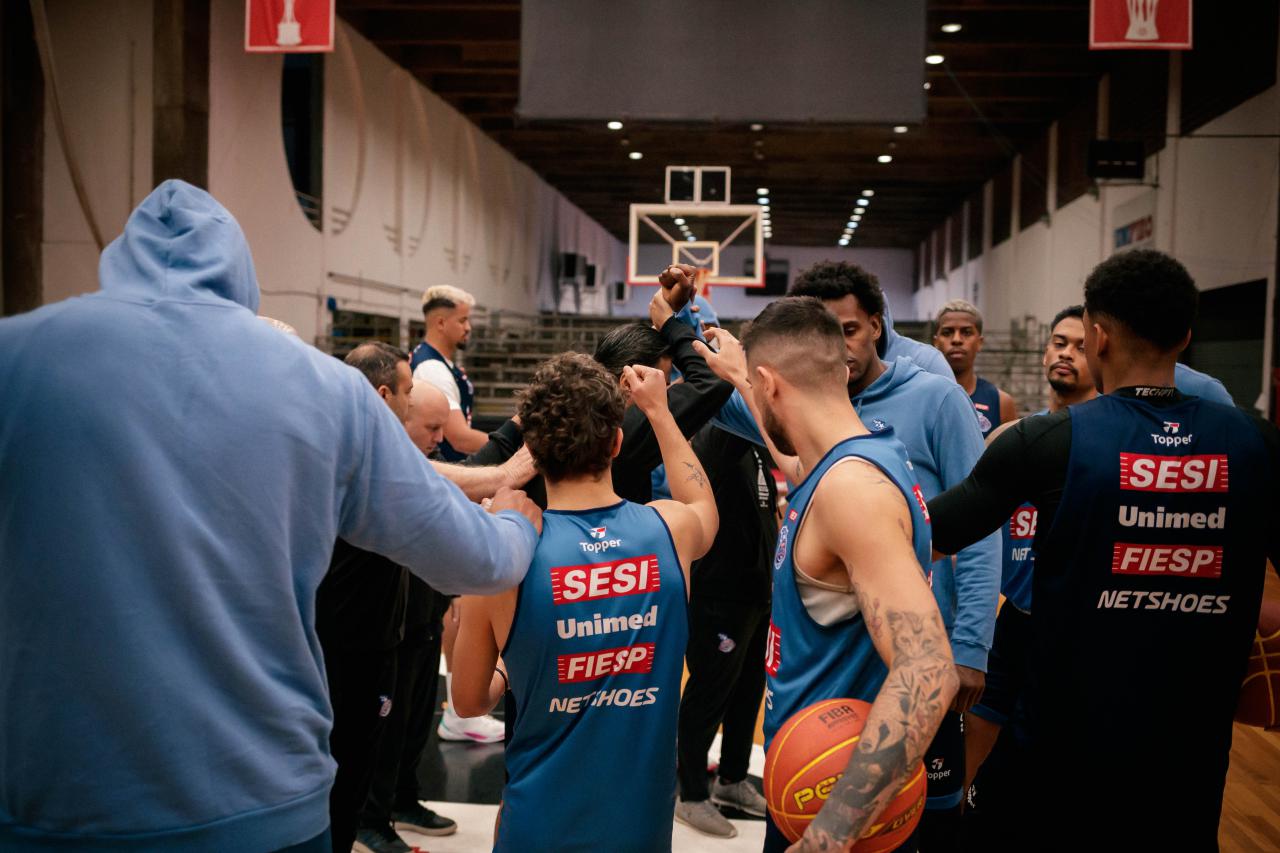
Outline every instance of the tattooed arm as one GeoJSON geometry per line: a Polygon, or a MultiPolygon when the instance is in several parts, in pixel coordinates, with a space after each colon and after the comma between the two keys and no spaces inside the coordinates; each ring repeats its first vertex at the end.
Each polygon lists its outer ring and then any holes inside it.
{"type": "Polygon", "coordinates": [[[923,755],[959,686],[947,636],[934,600],[912,546],[911,518],[901,491],[870,464],[848,463],[836,467],[823,479],[811,504],[808,541],[819,542],[846,571],[877,650],[888,666],[888,674],[873,703],[859,744],[824,806],[792,851],[840,851],[865,833],[923,755]],[[857,524],[850,523],[850,507],[857,507],[857,524]]]}
{"type": "Polygon", "coordinates": [[[641,409],[650,423],[659,446],[673,500],[652,501],[649,505],[657,510],[669,527],[681,564],[687,575],[690,564],[705,554],[713,543],[718,527],[718,515],[713,492],[701,464],[668,408],[665,378],[661,371],[643,366],[634,366],[623,369],[623,382],[636,406],[641,409]]]}

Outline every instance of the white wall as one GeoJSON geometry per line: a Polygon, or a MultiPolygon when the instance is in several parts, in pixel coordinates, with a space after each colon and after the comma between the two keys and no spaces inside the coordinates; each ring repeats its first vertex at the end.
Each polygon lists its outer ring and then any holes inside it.
{"type": "MultiPolygon", "coordinates": [[[[1085,195],[1056,210],[1050,205],[1050,221],[1023,229],[1017,221],[1017,200],[1015,195],[1013,237],[991,248],[989,204],[984,254],[933,282],[924,281],[913,297],[916,316],[929,317],[949,298],[972,295],[973,282],[979,282],[978,301],[990,329],[1007,329],[1010,322],[1031,315],[1044,323],[1065,305],[1082,302],[1084,280],[1095,265],[1113,252],[1115,228],[1127,224],[1127,215],[1145,194],[1154,210],[1155,230],[1152,247],[1172,254],[1186,266],[1202,291],[1258,279],[1267,279],[1266,345],[1259,385],[1264,395],[1258,402],[1264,409],[1269,400],[1271,351],[1273,346],[1272,311],[1276,290],[1277,201],[1280,191],[1280,89],[1274,86],[1184,137],[1170,136],[1164,149],[1148,159],[1146,183],[1159,186],[1102,186],[1097,196],[1085,195]],[[1211,138],[1223,134],[1251,134],[1256,138],[1211,138]]],[[[1177,134],[1176,91],[1170,99],[1170,134],[1177,134]]],[[[1050,186],[1054,184],[1056,165],[1051,161],[1050,186]]]]}
{"type": "MultiPolygon", "coordinates": [[[[898,319],[912,319],[915,315],[911,291],[915,261],[912,250],[902,249],[798,247],[768,245],[767,253],[770,260],[786,260],[790,262],[789,282],[807,267],[824,260],[843,261],[860,265],[878,277],[893,316],[898,319]]],[[[755,317],[772,299],[748,295],[742,287],[714,286],[711,292],[711,299],[718,315],[727,319],[750,319],[755,317]]],[[[647,316],[647,305],[654,292],[653,287],[632,287],[628,302],[614,306],[614,313],[623,316],[647,316]]],[[[741,269],[741,260],[735,266],[730,260],[731,267],[734,271],[741,269]]]]}
{"type": "MultiPolygon", "coordinates": [[[[296,202],[285,159],[281,126],[282,57],[243,52],[244,3],[239,0],[213,0],[211,15],[209,159],[209,190],[238,218],[249,240],[263,293],[262,311],[297,326],[304,339],[323,341],[328,332],[327,298],[334,297],[341,308],[400,317],[403,326],[420,316],[419,295],[430,284],[451,283],[469,290],[487,307],[531,311],[550,306],[554,253],[575,252],[587,256],[605,282],[622,277],[623,245],[443,101],[416,82],[349,27],[339,21],[338,50],[325,58],[324,230],[313,228],[296,202]]],[[[151,188],[151,3],[126,0],[66,0],[50,5],[51,26],[68,130],[105,241],[115,238],[131,210],[151,188]]],[[[46,112],[44,301],[96,290],[97,250],[73,191],[50,111],[46,112]]],[[[582,305],[583,311],[608,311],[603,287],[582,305]]]]}

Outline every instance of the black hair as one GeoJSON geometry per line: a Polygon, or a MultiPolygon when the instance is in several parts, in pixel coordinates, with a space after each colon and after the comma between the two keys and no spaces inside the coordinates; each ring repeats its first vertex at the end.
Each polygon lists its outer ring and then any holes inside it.
{"type": "Polygon", "coordinates": [[[1050,332],[1063,320],[1072,317],[1083,320],[1084,305],[1071,305],[1058,312],[1053,319],[1050,328],[1050,332]]]}
{"type": "Polygon", "coordinates": [[[1120,253],[1105,260],[1092,271],[1085,282],[1085,308],[1091,316],[1106,316],[1122,324],[1135,335],[1164,353],[1177,348],[1186,337],[1196,316],[1198,295],[1194,282],[1184,266],[1172,257],[1156,250],[1138,249],[1120,253]]]}
{"type": "Polygon", "coordinates": [[[884,315],[885,297],[876,277],[861,267],[845,262],[822,261],[799,273],[788,291],[788,296],[814,297],[820,300],[837,300],[852,294],[862,309],[869,315],[884,315]]]}
{"type": "Polygon", "coordinates": [[[396,392],[396,367],[398,363],[410,361],[410,355],[402,349],[381,341],[369,341],[358,346],[346,355],[344,362],[360,371],[368,379],[375,389],[383,385],[396,392]]]}
{"type": "Polygon", "coordinates": [[[648,323],[634,322],[616,327],[605,335],[597,345],[594,355],[595,360],[616,377],[620,377],[625,366],[638,364],[655,368],[660,358],[668,352],[668,345],[664,337],[648,323]]]}
{"type": "Polygon", "coordinates": [[[839,376],[838,388],[844,389],[847,373],[843,332],[840,323],[833,313],[817,298],[788,296],[772,302],[752,321],[743,334],[742,344],[750,359],[752,353],[771,352],[773,357],[766,357],[788,380],[798,385],[814,385],[826,382],[828,373],[839,376]],[[776,344],[793,344],[789,353],[785,350],[780,353],[774,350],[776,344]]]}

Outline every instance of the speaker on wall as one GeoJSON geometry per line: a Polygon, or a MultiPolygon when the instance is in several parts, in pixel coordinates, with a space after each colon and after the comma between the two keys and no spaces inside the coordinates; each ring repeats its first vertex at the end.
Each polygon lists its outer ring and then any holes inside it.
{"type": "Polygon", "coordinates": [[[579,254],[573,253],[561,253],[560,276],[563,279],[570,279],[577,278],[583,274],[583,269],[585,258],[579,254]]]}
{"type": "Polygon", "coordinates": [[[585,279],[584,286],[588,289],[593,289],[596,287],[597,279],[597,266],[592,264],[587,264],[585,267],[585,279]]]}
{"type": "Polygon", "coordinates": [[[626,282],[621,280],[614,282],[611,286],[613,302],[624,303],[628,301],[629,297],[629,288],[626,282]]]}

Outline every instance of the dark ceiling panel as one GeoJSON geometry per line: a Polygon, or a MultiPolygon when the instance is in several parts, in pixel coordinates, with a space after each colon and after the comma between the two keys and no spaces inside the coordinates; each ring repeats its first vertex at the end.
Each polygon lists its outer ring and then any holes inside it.
{"type": "Polygon", "coordinates": [[[609,131],[602,122],[521,121],[514,112],[520,84],[521,3],[450,0],[337,0],[340,16],[618,237],[625,239],[629,203],[662,201],[663,167],[669,164],[721,164],[733,167],[734,202],[750,202],[755,187],[769,187],[776,244],[832,246],[862,189],[874,189],[875,197],[857,232],[855,246],[915,247],[993,176],[1007,167],[1012,151],[1025,150],[1092,87],[1100,74],[1123,62],[1119,51],[1103,55],[1087,51],[1088,1],[929,0],[926,5],[927,52],[945,55],[945,63],[924,67],[926,118],[900,134],[883,124],[766,124],[759,132],[742,122],[670,123],[626,121],[622,131],[609,131]],[[961,23],[958,34],[941,33],[943,23],[961,23]],[[882,154],[894,158],[888,165],[876,161],[882,154]],[[644,154],[640,161],[627,158],[633,150],[644,154]]]}

